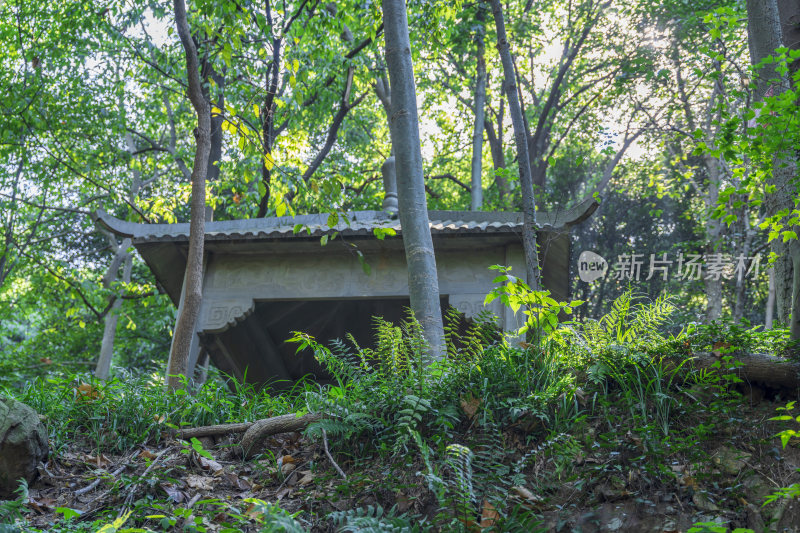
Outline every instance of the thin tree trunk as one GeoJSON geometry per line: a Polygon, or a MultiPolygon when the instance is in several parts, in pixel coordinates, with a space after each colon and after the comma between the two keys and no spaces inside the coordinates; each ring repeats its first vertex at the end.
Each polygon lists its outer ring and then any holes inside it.
{"type": "MultiPolygon", "coordinates": [[[[796,0],[777,0],[777,6],[780,19],[784,45],[793,50],[800,49],[800,3],[796,0]]],[[[794,80],[794,75],[800,67],[800,59],[796,59],[790,62],[790,79],[794,80]]]]}
{"type": "Polygon", "coordinates": [[[789,327],[790,331],[790,338],[796,341],[800,341],[800,242],[796,239],[789,243],[790,245],[789,249],[791,254],[793,273],[792,297],[791,314],[789,327]]]}
{"type": "MultiPolygon", "coordinates": [[[[739,214],[739,218],[742,224],[742,233],[741,245],[738,249],[737,257],[742,256],[745,258],[749,257],[752,250],[752,242],[755,236],[755,233],[750,226],[749,213],[748,205],[745,203],[739,214]]],[[[733,322],[740,322],[744,315],[744,309],[747,296],[747,284],[744,275],[736,277],[735,288],[735,295],[733,317],[733,322]]]]}
{"type": "MultiPolygon", "coordinates": [[[[274,116],[276,107],[275,98],[277,93],[281,70],[280,65],[282,38],[272,37],[273,55],[272,60],[265,76],[266,92],[263,105],[261,109],[263,150],[261,169],[263,190],[257,214],[259,218],[266,216],[268,210],[269,200],[271,193],[271,172],[274,162],[272,154],[272,145],[275,134],[274,127],[274,116]]],[[[275,35],[270,0],[265,0],[265,11],[267,23],[275,35]]]]}
{"type": "Polygon", "coordinates": [[[396,166],[399,212],[406,258],[408,265],[410,303],[417,319],[420,323],[434,359],[440,359],[445,356],[444,335],[435,256],[432,242],[426,201],[416,101],[416,94],[408,31],[407,14],[404,0],[383,0],[382,7],[385,30],[386,64],[389,74],[391,90],[391,104],[390,127],[396,166]]]}
{"type": "Polygon", "coordinates": [[[202,299],[202,287],[205,223],[205,184],[211,141],[210,106],[203,94],[200,81],[198,56],[196,47],[190,33],[184,0],[173,0],[177,30],[185,52],[188,87],[188,96],[195,110],[198,122],[195,132],[197,146],[192,171],[192,191],[189,248],[185,276],[185,294],[184,305],[176,323],[166,374],[166,384],[169,389],[177,389],[181,383],[181,376],[187,376],[189,354],[202,299]]]}
{"type": "Polygon", "coordinates": [[[770,268],[769,273],[768,294],[767,298],[764,329],[768,330],[772,329],[774,319],[775,295],[775,283],[774,268],[770,268]]]}
{"type": "MultiPolygon", "coordinates": [[[[105,318],[104,331],[101,343],[101,348],[95,371],[95,377],[101,380],[105,380],[109,378],[119,313],[123,301],[120,295],[114,295],[115,300],[105,318]]],[[[125,283],[130,283],[132,270],[132,255],[127,251],[131,244],[131,239],[126,238],[118,245],[118,249],[116,253],[117,257],[122,257],[123,267],[123,274],[122,281],[125,283]]],[[[119,266],[116,256],[111,266],[119,266]]],[[[114,272],[114,277],[116,277],[116,272],[114,272]]]]}
{"type": "Polygon", "coordinates": [[[498,201],[500,208],[507,208],[511,206],[511,189],[507,179],[504,174],[504,170],[506,166],[503,145],[503,120],[504,102],[502,99],[500,103],[500,108],[497,119],[498,123],[497,134],[495,134],[494,128],[490,120],[486,120],[484,124],[487,139],[489,144],[495,176],[495,183],[497,187],[499,199],[498,201]]]}
{"type": "Polygon", "coordinates": [[[523,244],[526,263],[528,285],[535,291],[540,290],[540,271],[537,250],[536,221],[536,208],[528,149],[528,141],[524,126],[522,110],[518,95],[509,43],[507,39],[501,4],[499,0],[490,0],[497,30],[497,47],[501,57],[504,73],[505,86],[515,138],[523,203],[523,244]]]}
{"type": "MultiPolygon", "coordinates": [[[[222,128],[224,117],[223,113],[219,113],[210,117],[211,133],[207,181],[212,183],[218,180],[220,175],[220,169],[219,165],[221,161],[223,140],[224,140],[222,128]]],[[[224,92],[225,86],[225,68],[222,74],[217,73],[209,64],[209,74],[216,84],[218,92],[217,100],[215,106],[220,110],[224,112],[225,106],[224,92]]]]}
{"type": "MultiPolygon", "coordinates": [[[[707,212],[705,219],[705,230],[707,242],[705,247],[707,255],[721,253],[721,239],[723,231],[723,227],[720,220],[711,216],[719,197],[720,171],[719,160],[707,154],[704,161],[708,177],[708,190],[705,197],[707,212]]],[[[707,300],[705,321],[709,323],[720,318],[722,313],[722,276],[715,278],[711,277],[704,278],[704,283],[707,300]]]]}
{"type": "MultiPolygon", "coordinates": [[[[793,339],[800,340],[800,297],[794,297],[800,290],[800,274],[792,271],[800,267],[800,243],[796,238],[786,243],[779,238],[772,241],[772,249],[779,256],[774,267],[775,287],[778,319],[789,326],[793,339]]],[[[753,65],[758,64],[762,59],[775,53],[775,49],[783,46],[783,41],[780,17],[776,0],[747,0],[748,32],[751,61],[753,65]]],[[[774,154],[772,173],[772,183],[775,187],[774,192],[766,195],[764,203],[769,217],[785,209],[791,210],[797,206],[797,191],[794,182],[797,176],[797,163],[793,148],[788,147],[784,152],[774,154]]],[[[769,91],[777,95],[788,89],[790,83],[787,77],[777,72],[774,61],[760,70],[758,74],[756,100],[763,99],[769,91]]]]}
{"type": "Polygon", "coordinates": [[[476,32],[477,54],[477,65],[475,99],[475,116],[473,138],[471,173],[471,210],[476,211],[481,209],[483,203],[482,174],[483,138],[485,111],[486,85],[485,44],[484,45],[485,23],[483,2],[478,3],[476,15],[476,21],[478,26],[476,32]]]}

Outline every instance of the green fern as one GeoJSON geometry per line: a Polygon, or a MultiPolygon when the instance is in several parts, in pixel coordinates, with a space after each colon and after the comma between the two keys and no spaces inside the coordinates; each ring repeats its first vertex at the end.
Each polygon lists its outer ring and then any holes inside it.
{"type": "Polygon", "coordinates": [[[25,479],[20,479],[19,487],[15,491],[18,495],[16,499],[5,501],[0,501],[0,531],[6,531],[10,532],[21,531],[15,524],[18,520],[22,520],[23,516],[23,511],[28,500],[28,485],[25,479]]]}
{"type": "Polygon", "coordinates": [[[676,309],[669,296],[663,295],[652,302],[640,301],[645,297],[635,296],[632,290],[627,290],[614,301],[611,310],[598,320],[587,319],[582,325],[574,323],[555,332],[552,339],[569,353],[577,355],[580,362],[587,363],[597,359],[600,354],[611,352],[623,352],[628,353],[638,350],[645,350],[666,343],[668,339],[659,331],[676,309]]]}
{"type": "Polygon", "coordinates": [[[407,514],[394,515],[394,508],[386,512],[380,505],[370,506],[363,508],[352,509],[330,513],[329,518],[341,529],[337,531],[355,533],[418,533],[424,531],[422,524],[413,522],[407,514]]]}

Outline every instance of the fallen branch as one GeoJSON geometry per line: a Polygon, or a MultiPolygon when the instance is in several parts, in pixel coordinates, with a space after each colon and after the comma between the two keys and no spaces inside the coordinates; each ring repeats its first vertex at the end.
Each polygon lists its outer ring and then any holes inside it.
{"type": "Polygon", "coordinates": [[[251,427],[246,430],[242,438],[240,447],[244,458],[249,458],[253,456],[258,449],[257,445],[261,443],[266,437],[277,434],[304,430],[309,424],[321,420],[324,416],[320,413],[310,413],[299,417],[294,414],[289,414],[256,421],[251,427]]]}
{"type": "Polygon", "coordinates": [[[131,503],[132,503],[139,484],[145,481],[146,477],[156,464],[158,464],[164,454],[168,452],[172,447],[167,447],[156,455],[156,456],[137,480],[133,481],[124,500],[123,501],[117,518],[121,517],[126,511],[131,503]]]}
{"type": "Polygon", "coordinates": [[[182,429],[177,431],[175,436],[180,439],[189,439],[209,436],[224,435],[231,433],[244,433],[256,422],[246,422],[244,423],[239,423],[223,424],[182,429]]]}
{"type": "MultiPolygon", "coordinates": [[[[85,487],[74,491],[74,496],[80,496],[89,492],[94,489],[106,478],[102,475],[97,477],[94,481],[85,487]]],[[[111,477],[116,478],[128,465],[123,465],[113,472],[111,472],[111,477]]]]}
{"type": "Polygon", "coordinates": [[[329,451],[327,439],[327,432],[323,429],[322,431],[324,452],[329,460],[341,477],[345,480],[347,480],[347,476],[344,472],[335,461],[329,451]]]}
{"type": "MultiPolygon", "coordinates": [[[[733,374],[748,383],[761,383],[773,387],[793,389],[800,386],[800,364],[781,357],[764,354],[756,354],[739,353],[733,354],[733,362],[742,364],[734,368],[727,368],[723,365],[719,372],[727,374],[733,374]]],[[[713,354],[705,353],[698,353],[695,358],[691,361],[692,367],[698,370],[712,370],[715,363],[720,361],[720,358],[713,354]]]]}

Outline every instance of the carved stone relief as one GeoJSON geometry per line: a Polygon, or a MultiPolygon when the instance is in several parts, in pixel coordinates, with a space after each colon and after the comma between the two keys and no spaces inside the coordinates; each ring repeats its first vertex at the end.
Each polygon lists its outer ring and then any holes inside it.
{"type": "Polygon", "coordinates": [[[217,300],[210,298],[204,304],[205,310],[203,314],[202,326],[197,329],[209,333],[220,332],[225,330],[246,318],[254,310],[254,303],[252,299],[248,300],[217,300]]]}

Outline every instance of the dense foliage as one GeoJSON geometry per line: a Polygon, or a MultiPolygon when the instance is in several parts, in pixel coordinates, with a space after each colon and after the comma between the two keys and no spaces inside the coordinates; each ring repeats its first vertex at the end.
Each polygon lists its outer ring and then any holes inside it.
{"type": "MultiPolygon", "coordinates": [[[[566,0],[513,1],[502,4],[523,128],[513,129],[493,15],[487,1],[408,1],[407,11],[419,112],[424,181],[428,209],[520,211],[525,193],[520,182],[519,143],[525,143],[537,208],[558,212],[594,196],[599,210],[572,231],[572,301],[560,302],[529,288],[501,265],[490,299],[498,299],[529,320],[519,337],[502,336],[489,317],[467,325],[455,314],[446,330],[448,356],[431,367],[419,324],[376,321],[376,346],[363,348],[346,339],[327,347],[299,330],[291,340],[312,351],[334,379],[331,386],[301,380],[288,391],[244,387],[212,369],[206,383],[164,393],[162,377],[176,319],[175,308],[130,243],[95,225],[91,213],[100,208],[127,222],[188,222],[197,120],[187,94],[186,62],[170,3],[159,0],[66,0],[55,2],[8,0],[0,4],[0,303],[0,392],[32,405],[47,423],[54,462],[79,468],[76,448],[93,455],[97,470],[68,474],[108,480],[108,488],[91,514],[80,516],[64,501],[33,517],[37,497],[23,485],[17,501],[0,502],[0,531],[13,522],[42,530],[87,531],[108,528],[287,531],[331,527],[346,531],[450,531],[554,529],[550,504],[585,510],[593,504],[573,495],[595,490],[597,503],[676,492],[705,513],[687,513],[688,525],[726,516],[731,527],[746,525],[738,516],[768,498],[773,510],[799,494],[795,471],[784,466],[769,495],[706,465],[719,454],[717,434],[741,446],[733,430],[744,418],[737,357],[744,353],[796,356],[800,325],[800,256],[797,163],[800,41],[787,2],[566,0]],[[304,505],[290,507],[258,498],[256,486],[279,493],[300,476],[282,467],[296,441],[265,451],[250,467],[226,454],[226,481],[241,488],[234,496],[186,501],[175,495],[176,478],[197,473],[211,456],[199,440],[174,443],[182,427],[243,422],[290,413],[325,413],[306,430],[304,505]],[[578,255],[590,250],[606,261],[608,274],[591,283],[581,280],[578,255]],[[123,461],[132,473],[113,475],[104,453],[123,461]],[[694,365],[709,353],[718,360],[707,368],[694,365]],[[775,9],[771,27],[759,9],[775,9]],[[101,370],[104,348],[112,367],[101,370]]],[[[380,167],[392,153],[391,112],[381,4],[372,0],[222,1],[190,2],[187,19],[197,54],[203,96],[212,111],[205,203],[214,220],[380,209],[384,194],[380,167]]],[[[775,425],[785,449],[796,445],[797,428],[775,425]]],[[[798,390],[767,390],[781,404],[798,390]]],[[[780,422],[797,422],[791,402],[780,422]]],[[[720,521],[693,530],[717,531],[720,521]]],[[[771,436],[757,436],[759,450],[771,436]]]]}

